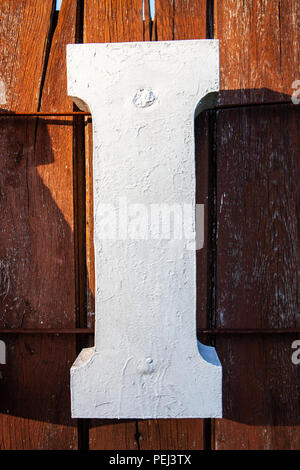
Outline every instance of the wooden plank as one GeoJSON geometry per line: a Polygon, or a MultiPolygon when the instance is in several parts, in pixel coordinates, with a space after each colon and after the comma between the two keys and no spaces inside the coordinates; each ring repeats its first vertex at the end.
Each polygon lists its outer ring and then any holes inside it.
{"type": "Polygon", "coordinates": [[[174,8],[173,6],[174,0],[156,0],[155,5],[155,12],[156,36],[157,34],[156,40],[173,40],[174,38],[173,22],[174,14],[174,8]]]}
{"type": "MultiPolygon", "coordinates": [[[[45,197],[41,197],[41,207],[38,207],[36,217],[46,227],[41,227],[44,241],[41,247],[36,247],[35,251],[40,251],[39,258],[47,258],[42,256],[42,250],[46,247],[51,247],[51,261],[46,259],[44,271],[37,277],[45,279],[45,273],[48,272],[47,286],[45,286],[41,297],[45,295],[45,287],[48,291],[45,301],[40,300],[39,310],[48,314],[43,320],[48,323],[47,327],[75,327],[75,284],[74,261],[74,233],[73,182],[73,127],[72,118],[56,117],[44,119],[39,118],[36,147],[38,174],[47,192],[50,192],[53,203],[53,209],[47,205],[47,217],[45,217],[45,197]],[[58,296],[53,293],[59,292],[58,296]],[[46,300],[47,304],[43,305],[46,300]]],[[[52,43],[41,99],[41,111],[73,111],[73,102],[67,95],[66,64],[66,45],[75,41],[76,15],[76,0],[65,0],[62,5],[52,43]]],[[[43,188],[38,192],[43,195],[43,188]]]]}
{"type": "Polygon", "coordinates": [[[7,348],[7,365],[0,365],[1,379],[0,450],[54,450],[58,449],[73,450],[77,449],[77,434],[76,421],[70,419],[70,404],[69,371],[74,355],[75,347],[64,335],[58,336],[39,337],[35,335],[28,335],[21,337],[10,335],[0,337],[5,341],[7,348]]]}
{"type": "Polygon", "coordinates": [[[131,1],[127,0],[104,0],[100,2],[98,0],[84,1],[84,42],[115,42],[138,41],[143,40],[143,33],[144,29],[143,22],[143,4],[142,0],[135,0],[131,1]]]}
{"type": "Polygon", "coordinates": [[[86,178],[86,255],[87,277],[86,295],[87,303],[87,323],[89,327],[94,327],[95,313],[95,276],[94,253],[94,237],[93,233],[94,229],[93,202],[93,160],[92,162],[93,150],[92,121],[90,118],[85,119],[85,154],[86,166],[85,170],[86,178]]]}
{"type": "Polygon", "coordinates": [[[143,3],[144,7],[143,12],[143,40],[146,41],[150,41],[154,35],[155,34],[154,23],[151,17],[150,12],[150,6],[148,1],[144,1],[143,3]]]}
{"type": "MultiPolygon", "coordinates": [[[[59,292],[56,303],[51,305],[49,301],[45,309],[49,312],[43,324],[49,327],[60,327],[64,328],[76,326],[76,307],[74,245],[74,233],[76,229],[74,218],[74,199],[73,174],[73,144],[75,128],[72,124],[72,119],[60,118],[50,118],[47,123],[48,140],[53,162],[50,167],[43,165],[38,169],[40,178],[51,193],[52,201],[47,207],[48,211],[48,221],[46,229],[41,233],[50,232],[50,227],[56,226],[55,234],[46,246],[51,247],[51,255],[47,269],[52,281],[49,290],[49,298],[55,297],[55,293],[59,292]],[[56,209],[55,217],[52,217],[51,204],[56,209]],[[55,311],[55,318],[50,314],[55,311]]],[[[73,111],[73,102],[67,95],[66,62],[66,45],[76,41],[76,26],[77,0],[63,0],[51,46],[43,90],[41,96],[41,111],[73,111]]],[[[51,383],[59,383],[55,394],[60,399],[61,421],[65,429],[65,437],[58,435],[56,447],[62,449],[77,448],[77,422],[71,419],[69,376],[70,367],[76,357],[76,336],[62,338],[55,347],[55,353],[56,363],[65,358],[61,365],[61,375],[53,368],[51,383]],[[66,392],[61,394],[60,387],[66,392]]],[[[45,146],[43,124],[40,123],[37,129],[37,153],[44,158],[47,153],[45,146]]],[[[56,406],[51,412],[59,416],[56,406]]],[[[43,206],[39,210],[40,215],[39,219],[42,219],[43,206]]]]}
{"type": "MultiPolygon", "coordinates": [[[[217,209],[215,214],[218,232],[216,311],[217,326],[225,328],[266,327],[289,327],[298,325],[296,318],[299,308],[297,295],[299,255],[296,245],[299,191],[299,166],[297,152],[299,137],[296,127],[297,118],[295,109],[271,108],[266,109],[223,111],[217,114],[217,143],[215,159],[218,163],[217,174],[217,209]]],[[[288,449],[299,448],[299,396],[297,367],[291,363],[291,343],[296,337],[217,337],[216,347],[224,367],[224,419],[214,422],[215,449],[288,449]]],[[[221,79],[221,104],[287,100],[299,69],[297,13],[299,1],[283,2],[214,0],[215,37],[220,39],[221,79]]]]}
{"type": "Polygon", "coordinates": [[[156,0],[155,15],[157,27],[157,40],[172,40],[195,39],[201,39],[206,38],[206,0],[156,0]]]}
{"type": "MultiPolygon", "coordinates": [[[[217,326],[227,328],[284,328],[299,326],[299,275],[299,246],[297,249],[297,226],[299,218],[299,134],[297,130],[298,110],[294,108],[271,108],[240,110],[221,112],[218,121],[217,157],[218,161],[217,186],[218,249],[217,256],[217,303],[216,310],[217,326]]],[[[299,403],[298,369],[291,361],[293,337],[278,336],[260,337],[217,337],[217,347],[224,369],[224,420],[217,420],[215,424],[216,449],[248,448],[253,449],[296,449],[300,446],[299,403]]]]}
{"type": "Polygon", "coordinates": [[[90,427],[89,445],[91,450],[138,450],[139,444],[138,445],[136,422],[133,420],[95,420],[91,420],[90,427]]]}
{"type": "MultiPolygon", "coordinates": [[[[201,39],[206,37],[206,1],[186,0],[156,0],[155,18],[157,35],[157,40],[201,39]]],[[[164,420],[147,420],[139,421],[140,449],[172,449],[176,450],[185,449],[203,449],[205,445],[204,426],[204,421],[200,419],[187,419],[181,420],[168,419],[164,420]]],[[[203,115],[196,120],[195,128],[196,150],[196,186],[196,202],[205,205],[206,230],[205,237],[207,241],[207,235],[208,179],[208,117],[203,115]]],[[[207,242],[205,248],[197,253],[197,296],[198,302],[197,313],[198,327],[207,327],[207,279],[208,267],[207,242]]]]}
{"type": "Polygon", "coordinates": [[[238,103],[283,100],[289,100],[289,96],[292,92],[292,82],[299,77],[299,32],[298,15],[300,4],[299,0],[291,0],[287,2],[276,0],[270,2],[266,0],[256,0],[248,3],[242,0],[214,0],[215,38],[220,39],[221,91],[220,103],[238,103]]]}
{"type": "Polygon", "coordinates": [[[300,442],[299,421],[299,365],[293,365],[291,361],[291,342],[298,337],[293,337],[278,335],[267,337],[230,337],[218,339],[216,347],[223,364],[224,379],[223,396],[224,416],[223,420],[216,420],[214,428],[214,449],[219,450],[280,450],[299,449],[300,442]]]}
{"type": "MultiPolygon", "coordinates": [[[[145,38],[149,40],[149,32],[148,28],[149,24],[148,9],[145,10],[145,23],[143,19],[143,0],[119,0],[112,2],[108,0],[100,2],[96,0],[89,0],[84,2],[84,42],[116,42],[141,41],[145,38]]],[[[137,449],[138,445],[136,439],[136,422],[132,420],[119,422],[114,422],[102,420],[92,420],[90,424],[90,449],[137,449]]],[[[92,326],[94,319],[94,280],[95,276],[94,269],[93,226],[92,183],[92,129],[90,120],[86,120],[86,196],[87,206],[86,237],[88,278],[87,293],[88,323],[92,326]]]]}
{"type": "MultiPolygon", "coordinates": [[[[208,113],[202,113],[195,119],[195,153],[196,175],[196,204],[200,204],[204,205],[204,245],[202,249],[198,250],[196,254],[197,270],[197,328],[206,328],[211,326],[208,321],[208,308],[210,300],[210,285],[208,281],[211,274],[210,246],[209,215],[211,211],[211,200],[210,196],[211,176],[210,151],[209,147],[211,142],[210,127],[210,118],[208,113]]],[[[201,341],[207,344],[207,337],[200,337],[201,341]]]]}
{"type": "Polygon", "coordinates": [[[277,107],[269,109],[240,110],[223,112],[218,122],[218,227],[218,279],[219,303],[218,312],[219,324],[227,328],[290,328],[297,326],[298,296],[297,220],[298,216],[299,180],[298,133],[296,128],[297,112],[294,108],[286,109],[277,107]]]}
{"type": "MultiPolygon", "coordinates": [[[[1,133],[0,137],[2,169],[1,174],[1,309],[1,326],[12,327],[71,327],[75,325],[75,318],[72,163],[72,123],[59,119],[19,119],[1,122],[1,133]]],[[[2,417],[0,445],[4,449],[68,449],[77,447],[77,436],[76,423],[70,419],[69,368],[75,357],[75,338],[42,336],[26,337],[7,337],[8,365],[3,367],[3,378],[1,407],[2,417]]],[[[64,0],[53,40],[52,33],[55,23],[54,2],[39,2],[37,6],[26,0],[4,3],[1,7],[1,46],[2,51],[1,76],[6,85],[6,110],[36,111],[40,108],[49,111],[72,109],[71,101],[66,98],[65,59],[65,44],[74,41],[76,4],[74,0],[64,0]],[[50,49],[50,53],[46,76],[47,55],[50,49]]]]}
{"type": "Polygon", "coordinates": [[[1,61],[1,90],[3,85],[6,91],[6,99],[1,99],[1,108],[13,111],[23,110],[30,111],[36,111],[37,109],[45,55],[45,45],[47,41],[50,26],[52,6],[50,2],[39,2],[38,5],[33,5],[32,2],[24,0],[20,1],[3,0],[1,3],[0,16],[0,24],[1,32],[0,39],[1,61]]]}
{"type": "Polygon", "coordinates": [[[189,450],[203,449],[203,429],[202,420],[196,419],[169,419],[159,420],[156,419],[152,420],[139,421],[139,438],[140,448],[143,450],[182,450],[191,449],[189,450]]]}

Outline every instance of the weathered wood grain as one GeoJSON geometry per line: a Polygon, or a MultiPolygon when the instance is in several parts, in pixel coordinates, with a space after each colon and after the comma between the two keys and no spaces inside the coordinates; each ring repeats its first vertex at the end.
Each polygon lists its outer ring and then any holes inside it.
{"type": "MultiPolygon", "coordinates": [[[[299,275],[299,248],[297,244],[299,221],[299,132],[297,128],[299,113],[297,109],[277,108],[240,110],[221,112],[218,120],[217,137],[217,209],[218,232],[217,255],[217,289],[216,312],[217,326],[227,328],[287,328],[299,325],[299,275]]],[[[216,448],[272,448],[287,449],[300,447],[299,414],[299,392],[297,367],[291,363],[291,343],[296,337],[270,337],[217,338],[217,349],[221,356],[224,370],[224,412],[225,420],[217,420],[215,427],[216,448]]]]}
{"type": "Polygon", "coordinates": [[[134,420],[91,420],[89,435],[89,446],[91,450],[138,450],[139,446],[138,441],[138,437],[136,423],[134,420]]]}
{"type": "MultiPolygon", "coordinates": [[[[290,327],[298,325],[299,299],[299,248],[297,244],[299,221],[299,132],[297,128],[298,110],[290,108],[269,107],[262,109],[249,109],[221,112],[217,113],[215,158],[217,162],[216,195],[216,211],[217,237],[215,318],[217,326],[225,328],[253,328],[290,327]]],[[[291,361],[291,344],[295,337],[243,337],[216,337],[216,348],[221,357],[224,374],[224,419],[214,422],[214,448],[219,449],[299,449],[299,371],[291,361]]],[[[299,1],[284,2],[215,0],[214,4],[215,24],[215,37],[220,39],[221,77],[220,104],[287,100],[292,92],[292,83],[299,71],[299,51],[297,47],[299,32],[297,15],[299,1]]]]}
{"type": "Polygon", "coordinates": [[[139,0],[104,0],[100,2],[97,0],[85,0],[84,5],[84,42],[115,42],[138,41],[143,40],[143,2],[139,0]]]}
{"type": "Polygon", "coordinates": [[[0,18],[0,24],[1,32],[0,39],[1,61],[1,82],[4,84],[6,99],[1,99],[0,108],[12,111],[25,110],[36,111],[39,99],[39,93],[42,77],[44,60],[52,13],[52,2],[38,2],[35,6],[31,1],[6,0],[1,1],[0,18]]]}
{"type": "Polygon", "coordinates": [[[152,420],[139,421],[139,438],[140,448],[143,450],[180,450],[189,449],[194,450],[199,449],[203,449],[204,441],[202,420],[196,419],[174,419],[158,420],[156,419],[152,420]]]}
{"type": "Polygon", "coordinates": [[[233,337],[221,338],[216,345],[223,367],[224,380],[223,393],[224,419],[215,421],[214,430],[214,449],[219,450],[244,450],[280,450],[299,449],[300,442],[299,421],[299,365],[292,364],[291,357],[292,353],[291,344],[295,338],[290,336],[275,335],[266,337],[233,337]]]}
{"type": "Polygon", "coordinates": [[[53,450],[58,449],[71,450],[77,448],[77,432],[76,421],[71,422],[70,415],[69,369],[72,363],[75,349],[75,345],[63,335],[59,336],[50,335],[42,338],[36,335],[26,335],[22,337],[10,335],[0,337],[7,344],[7,365],[0,366],[0,370],[2,374],[1,385],[0,444],[0,450],[53,450]]]}
{"type": "Polygon", "coordinates": [[[292,92],[292,82],[299,77],[299,16],[300,0],[281,1],[255,0],[251,2],[246,2],[242,0],[214,0],[214,8],[215,38],[220,39],[220,66],[221,88],[220,103],[235,103],[273,101],[275,92],[276,100],[287,100],[292,92]]]}
{"type": "Polygon", "coordinates": [[[219,303],[217,311],[219,325],[228,328],[291,328],[299,325],[298,273],[299,253],[297,249],[299,210],[299,132],[297,128],[298,111],[294,108],[274,107],[260,109],[224,111],[219,115],[217,134],[218,171],[217,175],[218,191],[218,255],[217,259],[218,293],[219,303]]]}
{"type": "MultiPolygon", "coordinates": [[[[204,207],[204,245],[202,249],[198,250],[196,254],[197,270],[197,328],[204,328],[210,327],[209,320],[208,311],[210,300],[210,284],[208,281],[211,275],[211,252],[209,215],[211,211],[211,202],[210,191],[212,175],[211,174],[210,149],[211,140],[210,123],[210,118],[208,113],[202,113],[195,119],[195,158],[196,180],[196,204],[202,204],[204,207]]],[[[201,337],[201,341],[207,344],[207,337],[201,337]]]]}
{"type": "Polygon", "coordinates": [[[86,187],[86,259],[87,279],[86,288],[87,292],[86,297],[87,307],[87,322],[89,327],[94,327],[95,313],[95,277],[94,254],[94,237],[93,233],[94,229],[93,202],[93,163],[92,159],[93,155],[93,147],[92,124],[91,118],[85,118],[85,157],[86,165],[85,169],[86,187]]]}
{"type": "MultiPolygon", "coordinates": [[[[72,123],[53,119],[20,118],[0,121],[1,171],[0,175],[1,199],[0,259],[1,265],[1,325],[8,327],[70,327],[75,325],[75,295],[73,226],[72,123]]],[[[75,356],[75,339],[44,336],[6,337],[8,359],[7,366],[2,366],[3,381],[1,388],[1,449],[68,449],[77,447],[76,423],[70,420],[69,368],[75,356]]],[[[6,88],[6,102],[0,106],[11,111],[64,110],[72,106],[66,95],[65,62],[65,44],[74,41],[76,0],[64,0],[55,34],[51,40],[55,22],[54,2],[2,1],[0,13],[1,17],[0,25],[1,76],[6,88]]]]}
{"type": "Polygon", "coordinates": [[[155,5],[155,13],[157,33],[157,40],[173,40],[196,39],[206,39],[206,7],[207,3],[206,0],[156,0],[155,5]]]}

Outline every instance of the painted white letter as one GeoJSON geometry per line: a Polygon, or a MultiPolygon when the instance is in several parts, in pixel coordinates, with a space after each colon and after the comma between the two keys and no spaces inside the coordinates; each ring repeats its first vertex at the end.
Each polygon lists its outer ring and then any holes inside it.
{"type": "Polygon", "coordinates": [[[93,121],[93,153],[95,225],[96,315],[95,347],[83,350],[71,370],[72,416],[82,418],[147,418],[220,417],[222,413],[221,388],[222,370],[215,349],[198,343],[196,335],[196,252],[190,249],[192,237],[195,241],[195,176],[194,115],[208,105],[208,98],[219,88],[219,60],[218,41],[212,40],[69,45],[67,53],[68,75],[68,93],[83,109],[91,109],[93,121]],[[140,204],[148,208],[155,204],[169,209],[191,205],[190,217],[186,217],[184,231],[179,232],[174,218],[174,236],[167,239],[156,239],[150,236],[133,239],[122,225],[122,236],[117,240],[97,237],[100,213],[96,209],[104,204],[118,205],[120,198],[126,198],[127,205],[140,204]]]}

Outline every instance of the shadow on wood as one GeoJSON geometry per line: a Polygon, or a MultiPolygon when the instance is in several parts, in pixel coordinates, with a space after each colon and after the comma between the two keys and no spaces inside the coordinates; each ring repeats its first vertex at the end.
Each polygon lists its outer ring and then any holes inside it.
{"type": "MultiPolygon", "coordinates": [[[[220,110],[212,116],[208,128],[209,151],[206,159],[196,157],[197,174],[201,186],[197,187],[198,202],[206,204],[206,246],[198,254],[198,327],[235,328],[291,328],[299,326],[299,272],[299,107],[283,105],[220,110]],[[203,193],[203,174],[207,182],[207,194],[203,193]]],[[[291,345],[297,334],[289,336],[279,335],[258,336],[220,335],[214,338],[207,337],[201,341],[213,341],[221,361],[223,369],[223,416],[230,420],[255,425],[299,425],[299,368],[290,361],[293,351],[291,345]]],[[[260,90],[233,90],[220,92],[220,105],[235,103],[237,95],[248,98],[247,103],[290,101],[290,96],[264,89],[260,90]]]]}
{"type": "MultiPolygon", "coordinates": [[[[52,171],[47,171],[47,165],[51,166],[54,162],[50,139],[48,135],[49,126],[72,126],[72,119],[0,118],[0,196],[1,218],[0,241],[0,327],[19,328],[75,327],[74,297],[75,281],[71,264],[74,257],[74,246],[72,229],[58,205],[47,186],[53,177],[52,171]]],[[[9,336],[1,335],[7,346],[7,365],[1,366],[0,395],[0,405],[2,413],[41,421],[77,425],[70,418],[69,378],[69,369],[76,355],[76,337],[56,336],[9,336]]],[[[63,188],[57,180],[57,189],[73,199],[72,188],[63,188]]]]}

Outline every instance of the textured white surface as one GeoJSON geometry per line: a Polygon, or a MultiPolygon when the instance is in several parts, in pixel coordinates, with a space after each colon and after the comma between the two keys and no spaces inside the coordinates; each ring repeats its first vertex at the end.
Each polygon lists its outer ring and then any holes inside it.
{"type": "Polygon", "coordinates": [[[222,371],[215,349],[198,343],[196,337],[196,252],[191,250],[188,239],[136,239],[123,236],[117,240],[103,239],[103,226],[107,221],[103,212],[103,204],[120,205],[120,198],[125,198],[128,204],[192,205],[192,215],[187,221],[187,230],[195,236],[195,181],[194,114],[199,101],[219,88],[219,60],[218,41],[210,40],[71,45],[67,47],[68,93],[81,108],[91,110],[93,121],[93,156],[96,290],[96,322],[95,347],[82,351],[71,370],[72,417],[119,418],[220,417],[222,413],[221,390],[222,371]]]}

